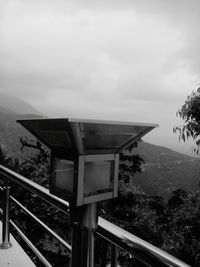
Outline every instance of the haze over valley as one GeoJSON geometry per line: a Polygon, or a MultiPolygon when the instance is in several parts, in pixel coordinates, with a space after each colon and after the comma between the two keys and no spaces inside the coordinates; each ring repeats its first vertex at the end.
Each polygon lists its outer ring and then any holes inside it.
{"type": "MultiPolygon", "coordinates": [[[[139,173],[134,176],[132,182],[135,185],[139,185],[148,195],[160,195],[167,199],[172,191],[181,188],[190,191],[195,191],[198,189],[200,181],[200,162],[198,158],[193,157],[179,153],[165,147],[155,145],[142,141],[139,145],[139,147],[133,151],[134,154],[138,154],[143,158],[145,162],[142,167],[142,174],[139,173]]],[[[0,107],[0,143],[9,156],[15,156],[24,160],[34,152],[27,148],[22,152],[19,140],[20,136],[25,136],[32,137],[20,124],[16,123],[16,119],[31,118],[38,118],[42,117],[41,113],[38,111],[31,105],[19,98],[10,97],[1,94],[0,107]]]]}

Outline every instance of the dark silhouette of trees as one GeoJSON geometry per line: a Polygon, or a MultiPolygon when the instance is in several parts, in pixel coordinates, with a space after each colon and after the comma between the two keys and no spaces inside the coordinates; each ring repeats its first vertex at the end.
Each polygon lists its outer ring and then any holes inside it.
{"type": "MultiPolygon", "coordinates": [[[[193,193],[179,189],[172,192],[168,202],[165,202],[161,196],[149,196],[144,193],[140,187],[134,185],[134,183],[128,183],[134,178],[134,174],[141,171],[143,160],[139,155],[134,155],[132,148],[131,150],[127,151],[120,155],[120,170],[119,174],[120,182],[119,195],[116,199],[102,203],[100,209],[100,215],[124,229],[155,245],[165,250],[193,266],[197,263],[200,253],[200,191],[193,193]]],[[[53,229],[59,228],[65,238],[70,239],[70,228],[66,226],[69,218],[43,202],[36,196],[29,193],[15,185],[12,185],[12,194],[29,209],[53,229]]],[[[48,187],[49,165],[49,158],[46,153],[42,153],[40,149],[36,148],[37,153],[26,160],[19,162],[15,167],[15,171],[40,184],[48,187]]],[[[43,234],[35,223],[28,219],[22,211],[17,210],[15,206],[11,206],[13,219],[17,223],[23,225],[24,231],[34,241],[41,239],[40,246],[43,241],[43,234]]],[[[143,266],[134,259],[131,259],[129,254],[120,251],[119,256],[120,263],[125,267],[132,266],[134,261],[135,266],[143,266]]],[[[98,248],[99,258],[107,253],[105,260],[109,260],[109,245],[105,245],[106,241],[98,240],[97,244],[98,248]]],[[[5,166],[13,166],[14,159],[11,160],[0,148],[0,162],[5,164],[5,166]]],[[[34,148],[38,144],[26,141],[24,147],[34,148]]],[[[48,252],[49,255],[58,260],[61,256],[48,252]]]]}
{"type": "Polygon", "coordinates": [[[0,144],[0,164],[13,170],[17,170],[15,169],[17,168],[19,164],[19,160],[17,158],[8,156],[6,152],[6,150],[5,152],[3,148],[0,144]]]}
{"type": "Polygon", "coordinates": [[[49,157],[49,151],[46,149],[45,148],[41,141],[37,139],[32,139],[25,136],[21,137],[20,138],[21,148],[23,151],[24,147],[33,148],[39,151],[40,158],[42,156],[44,159],[49,157]]]}
{"type": "Polygon", "coordinates": [[[187,191],[180,189],[176,189],[178,190],[173,191],[171,195],[171,196],[168,201],[168,205],[171,209],[176,208],[180,207],[179,206],[184,204],[184,201],[187,196],[188,196],[188,192],[185,192],[187,191]]]}

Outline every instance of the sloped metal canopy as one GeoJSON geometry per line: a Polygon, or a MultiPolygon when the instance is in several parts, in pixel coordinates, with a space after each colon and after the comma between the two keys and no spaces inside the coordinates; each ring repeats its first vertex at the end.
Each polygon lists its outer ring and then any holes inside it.
{"type": "Polygon", "coordinates": [[[87,155],[88,154],[108,154],[119,153],[126,148],[145,135],[154,128],[158,126],[157,124],[141,123],[120,122],[116,121],[89,120],[81,119],[70,119],[60,118],[58,119],[43,119],[21,120],[17,121],[30,132],[52,150],[56,150],[60,149],[68,152],[66,153],[87,155]]]}

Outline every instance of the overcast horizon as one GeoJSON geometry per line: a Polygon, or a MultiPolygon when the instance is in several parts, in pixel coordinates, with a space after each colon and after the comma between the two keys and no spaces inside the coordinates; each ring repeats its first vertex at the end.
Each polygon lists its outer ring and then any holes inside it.
{"type": "Polygon", "coordinates": [[[176,0],[172,1],[160,0],[129,0],[125,1],[119,0],[102,1],[90,0],[83,1],[77,0],[72,1],[34,0],[0,0],[0,92],[15,95],[30,103],[43,114],[52,117],[74,117],[152,123],[159,124],[159,128],[155,129],[143,139],[148,142],[171,148],[177,151],[195,156],[191,150],[192,142],[186,143],[178,142],[178,135],[173,134],[173,126],[183,123],[176,116],[176,112],[184,103],[187,96],[200,85],[200,63],[199,46],[200,36],[199,27],[200,19],[199,14],[200,2],[193,0],[176,0]]]}

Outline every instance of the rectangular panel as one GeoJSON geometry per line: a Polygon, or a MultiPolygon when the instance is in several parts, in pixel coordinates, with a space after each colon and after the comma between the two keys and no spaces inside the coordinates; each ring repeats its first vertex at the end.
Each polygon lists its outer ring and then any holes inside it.
{"type": "Polygon", "coordinates": [[[113,123],[113,125],[111,121],[110,125],[108,120],[108,123],[103,123],[93,122],[89,123],[85,122],[81,123],[80,121],[81,128],[81,131],[85,132],[94,133],[118,133],[116,134],[125,133],[137,133],[143,131],[144,127],[141,123],[141,125],[128,125],[121,123],[122,124],[117,124],[113,123]]]}
{"type": "Polygon", "coordinates": [[[96,195],[89,196],[84,198],[83,200],[83,204],[87,204],[95,202],[98,202],[110,199],[114,198],[113,197],[113,192],[105,192],[107,193],[103,193],[96,195]]]}
{"type": "Polygon", "coordinates": [[[134,137],[134,134],[98,134],[86,133],[85,136],[84,140],[85,142],[85,147],[86,151],[92,149],[92,150],[99,149],[100,149],[100,152],[103,149],[112,149],[114,150],[120,148],[122,144],[131,138],[134,137]]]}
{"type": "Polygon", "coordinates": [[[50,147],[72,147],[69,136],[68,136],[67,132],[57,131],[35,131],[35,133],[41,140],[45,140],[46,143],[49,144],[50,147]]]}
{"type": "Polygon", "coordinates": [[[73,193],[74,174],[74,163],[71,161],[70,161],[63,159],[55,158],[54,163],[55,161],[54,166],[55,170],[54,171],[54,181],[55,185],[54,185],[57,189],[66,190],[71,193],[73,193]]]}
{"type": "Polygon", "coordinates": [[[95,162],[87,162],[85,163],[84,184],[84,197],[103,193],[113,191],[114,168],[114,161],[97,161],[95,162]]]}

